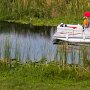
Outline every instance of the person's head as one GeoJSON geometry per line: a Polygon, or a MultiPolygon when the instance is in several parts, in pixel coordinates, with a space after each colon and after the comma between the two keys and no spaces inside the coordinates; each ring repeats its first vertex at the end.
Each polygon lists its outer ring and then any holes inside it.
{"type": "Polygon", "coordinates": [[[82,18],[87,19],[87,17],[85,16],[82,18]]]}

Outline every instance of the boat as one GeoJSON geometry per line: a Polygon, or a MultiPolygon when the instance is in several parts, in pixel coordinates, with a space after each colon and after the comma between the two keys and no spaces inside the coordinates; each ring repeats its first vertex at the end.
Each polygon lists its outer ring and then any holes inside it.
{"type": "MultiPolygon", "coordinates": [[[[90,27],[86,28],[83,28],[83,26],[79,24],[76,25],[72,24],[66,24],[62,23],[58,25],[55,33],[53,36],[53,41],[54,43],[58,41],[63,41],[73,43],[90,43],[90,27]]],[[[86,17],[90,18],[90,12],[86,12],[85,11],[84,16],[88,16],[86,17]]]]}

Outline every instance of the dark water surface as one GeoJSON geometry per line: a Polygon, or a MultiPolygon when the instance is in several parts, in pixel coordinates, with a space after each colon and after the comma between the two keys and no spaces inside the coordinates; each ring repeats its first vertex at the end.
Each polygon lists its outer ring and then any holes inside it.
{"type": "Polygon", "coordinates": [[[54,34],[56,27],[38,26],[34,26],[34,27],[29,25],[25,25],[12,23],[0,22],[0,57],[3,58],[19,59],[23,61],[27,61],[31,60],[36,61],[41,60],[43,58],[47,58],[45,59],[49,61],[54,60],[66,60],[63,62],[70,63],[82,63],[83,58],[87,58],[88,59],[90,58],[89,53],[89,47],[86,48],[84,47],[64,44],[60,45],[54,45],[52,41],[52,35],[54,34]],[[87,53],[86,55],[84,54],[87,53]]]}

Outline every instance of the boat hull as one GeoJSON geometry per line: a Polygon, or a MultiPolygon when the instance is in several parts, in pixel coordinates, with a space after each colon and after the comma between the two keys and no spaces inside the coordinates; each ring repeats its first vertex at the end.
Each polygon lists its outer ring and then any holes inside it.
{"type": "MultiPolygon", "coordinates": [[[[59,27],[58,25],[57,30],[53,36],[53,39],[54,41],[56,40],[56,41],[59,41],[60,40],[60,41],[71,42],[71,43],[74,42],[74,43],[90,43],[90,28],[87,28],[87,29],[83,30],[83,28],[81,28],[81,26],[79,27],[79,25],[78,24],[76,28],[69,28],[70,26],[69,27],[59,27]]],[[[75,27],[76,25],[73,25],[73,27],[75,27]]],[[[72,26],[72,25],[71,25],[72,26]]]]}

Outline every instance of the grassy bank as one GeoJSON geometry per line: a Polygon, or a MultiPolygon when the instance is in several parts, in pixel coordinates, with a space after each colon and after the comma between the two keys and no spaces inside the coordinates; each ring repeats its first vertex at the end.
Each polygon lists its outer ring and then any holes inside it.
{"type": "Polygon", "coordinates": [[[43,1],[39,0],[40,1],[32,0],[34,1],[30,0],[7,0],[9,1],[4,0],[0,0],[0,20],[5,20],[13,22],[26,23],[24,24],[31,23],[34,25],[47,25],[51,26],[52,25],[56,25],[60,23],[60,22],[73,23],[83,23],[79,19],[83,17],[83,12],[88,11],[89,11],[90,5],[90,4],[89,0],[72,0],[74,1],[70,0],[41,0],[43,1]]]}
{"type": "Polygon", "coordinates": [[[59,17],[50,19],[40,18],[35,18],[23,17],[22,19],[18,20],[5,20],[3,21],[12,22],[24,24],[31,24],[37,26],[56,26],[61,23],[64,22],[62,23],[71,24],[83,24],[83,18],[81,15],[81,18],[73,17],[59,17]]]}
{"type": "Polygon", "coordinates": [[[84,67],[77,65],[79,66],[73,65],[67,65],[63,66],[58,64],[60,63],[51,62],[47,64],[44,64],[40,62],[38,63],[34,63],[30,62],[30,63],[21,64],[20,62],[16,61],[11,62],[9,61],[3,60],[5,61],[0,61],[0,89],[3,90],[13,90],[11,89],[16,90],[87,90],[85,89],[89,90],[90,88],[90,72],[88,68],[89,67],[84,67]]]}

